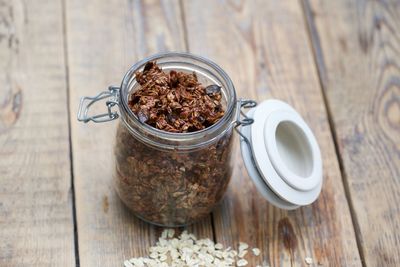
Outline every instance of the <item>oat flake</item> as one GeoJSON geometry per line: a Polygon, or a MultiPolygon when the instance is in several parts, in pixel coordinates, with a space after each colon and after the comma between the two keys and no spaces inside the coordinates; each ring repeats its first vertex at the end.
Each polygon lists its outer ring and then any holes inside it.
{"type": "Polygon", "coordinates": [[[255,256],[259,256],[260,254],[260,249],[256,248],[253,248],[252,251],[255,256]]]}
{"type": "Polygon", "coordinates": [[[312,258],[308,257],[307,258],[306,256],[305,261],[308,265],[311,265],[313,262],[312,258]]]}

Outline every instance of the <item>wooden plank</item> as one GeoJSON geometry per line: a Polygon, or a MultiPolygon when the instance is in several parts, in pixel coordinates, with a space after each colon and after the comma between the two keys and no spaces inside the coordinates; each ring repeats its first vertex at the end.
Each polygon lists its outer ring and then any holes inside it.
{"type": "MultiPolygon", "coordinates": [[[[71,117],[75,118],[80,96],[94,95],[107,88],[110,84],[119,85],[126,70],[138,60],[153,53],[171,50],[186,50],[185,45],[179,5],[177,1],[107,1],[101,2],[93,0],[89,1],[71,0],[66,3],[67,13],[67,25],[71,110],[71,117]]],[[[154,243],[161,230],[137,219],[123,206],[112,188],[112,150],[116,123],[92,124],[85,125],[72,120],[73,157],[80,258],[81,266],[116,266],[128,258],[147,255],[147,248],[154,243]]],[[[209,218],[189,228],[200,236],[212,236],[211,220],[209,218]]]]}
{"type": "Polygon", "coordinates": [[[0,266],[75,266],[72,200],[71,196],[68,117],[67,108],[66,79],[63,41],[62,6],[61,1],[24,1],[0,1],[0,81],[1,85],[0,102],[0,254],[0,266]]]}
{"type": "Polygon", "coordinates": [[[236,165],[228,193],[220,208],[213,214],[217,241],[227,244],[236,244],[239,240],[261,249],[263,258],[249,261],[249,267],[264,261],[271,266],[305,266],[305,257],[312,257],[315,266],[357,266],[361,265],[348,205],[346,199],[319,83],[300,3],[293,1],[183,1],[184,12],[187,25],[189,50],[194,53],[201,54],[214,60],[224,68],[234,81],[239,96],[261,100],[275,97],[289,102],[302,114],[316,135],[321,147],[324,164],[324,184],[322,193],[317,202],[312,205],[292,212],[288,212],[274,208],[265,201],[257,191],[246,172],[237,148],[236,165]]]}
{"type": "Polygon", "coordinates": [[[330,109],[332,120],[336,133],[336,140],[342,163],[346,186],[348,191],[357,228],[357,232],[362,255],[366,266],[400,266],[400,208],[398,204],[400,200],[400,77],[400,1],[311,1],[304,2],[307,13],[322,83],[330,109]]]}

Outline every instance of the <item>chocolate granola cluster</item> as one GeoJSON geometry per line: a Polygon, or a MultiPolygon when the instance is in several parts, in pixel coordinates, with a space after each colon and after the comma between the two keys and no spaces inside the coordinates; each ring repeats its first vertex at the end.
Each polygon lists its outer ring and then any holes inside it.
{"type": "Polygon", "coordinates": [[[158,129],[170,132],[180,133],[197,131],[208,127],[214,124],[225,114],[221,102],[221,87],[217,85],[212,85],[205,87],[200,84],[195,73],[190,73],[178,72],[173,70],[168,73],[164,72],[155,62],[148,62],[145,66],[142,72],[136,72],[136,80],[140,85],[140,89],[132,93],[129,99],[129,106],[141,122],[146,123],[158,129]]]}

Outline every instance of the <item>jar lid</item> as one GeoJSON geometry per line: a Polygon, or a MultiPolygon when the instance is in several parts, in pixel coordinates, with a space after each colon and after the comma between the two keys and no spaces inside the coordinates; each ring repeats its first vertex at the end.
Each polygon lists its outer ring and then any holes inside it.
{"type": "Polygon", "coordinates": [[[264,198],[277,207],[285,209],[293,209],[310,204],[316,200],[320,193],[322,186],[322,162],[320,150],[315,137],[309,127],[296,110],[286,103],[278,100],[267,100],[247,112],[246,116],[254,120],[253,124],[241,128],[241,149],[244,162],[249,175],[264,198]]]}

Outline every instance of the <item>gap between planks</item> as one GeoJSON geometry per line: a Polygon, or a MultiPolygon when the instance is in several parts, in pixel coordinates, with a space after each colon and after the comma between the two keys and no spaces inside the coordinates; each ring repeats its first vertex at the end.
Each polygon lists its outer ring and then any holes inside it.
{"type": "Polygon", "coordinates": [[[72,137],[71,122],[72,118],[71,113],[72,113],[70,105],[70,95],[69,91],[70,89],[69,68],[68,45],[67,25],[66,18],[66,0],[62,0],[62,22],[63,44],[64,52],[65,76],[67,107],[68,128],[70,165],[71,185],[72,203],[73,227],[74,241],[75,261],[76,267],[80,267],[79,251],[78,227],[77,223],[76,202],[74,180],[74,169],[72,137]]]}

